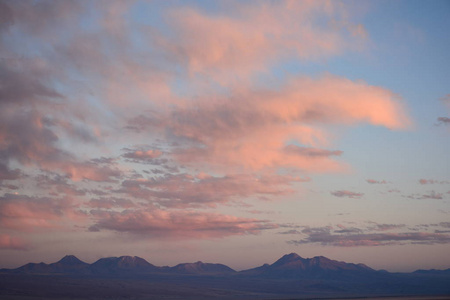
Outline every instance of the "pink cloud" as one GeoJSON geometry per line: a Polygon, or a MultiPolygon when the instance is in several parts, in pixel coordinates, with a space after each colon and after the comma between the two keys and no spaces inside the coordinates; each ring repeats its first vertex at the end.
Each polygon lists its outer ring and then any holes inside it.
{"type": "MultiPolygon", "coordinates": [[[[10,5],[16,19],[11,25],[23,29],[25,34],[43,39],[43,49],[51,48],[52,63],[30,59],[19,63],[20,68],[11,68],[3,77],[8,84],[8,98],[37,103],[28,111],[22,111],[10,103],[0,130],[1,151],[11,160],[47,171],[59,172],[75,181],[115,181],[122,175],[118,168],[82,160],[62,146],[68,137],[84,142],[100,143],[104,127],[121,126],[120,122],[112,126],[110,116],[105,116],[88,103],[78,101],[80,89],[76,88],[74,105],[69,94],[61,95],[45,79],[54,80],[68,89],[73,82],[71,76],[86,78],[86,90],[91,89],[100,100],[95,105],[108,107],[112,116],[118,119],[138,112],[146,115],[142,127],[153,137],[158,134],[172,142],[184,141],[175,146],[170,143],[171,152],[164,151],[164,155],[188,166],[205,167],[206,171],[221,169],[230,174],[264,170],[282,168],[293,168],[314,172],[333,172],[346,170],[347,166],[334,158],[341,152],[329,150],[329,136],[323,125],[367,123],[396,129],[408,127],[408,120],[394,94],[387,90],[329,75],[318,79],[297,78],[279,89],[252,89],[246,84],[234,84],[227,86],[230,97],[203,95],[193,99],[174,96],[167,82],[173,79],[183,79],[194,90],[197,83],[194,76],[180,78],[173,66],[187,66],[189,75],[196,73],[207,74],[220,79],[223,71],[248,78],[260,73],[274,62],[289,58],[304,59],[334,55],[342,52],[365,38],[364,27],[350,21],[348,7],[319,1],[293,3],[279,2],[250,5],[235,3],[221,13],[212,13],[198,9],[177,9],[168,11],[165,21],[171,26],[171,35],[165,36],[155,28],[133,31],[143,38],[140,48],[133,44],[128,34],[133,27],[125,21],[124,16],[133,4],[115,2],[105,9],[85,4],[48,6],[42,3],[23,7],[10,5]],[[80,33],[68,24],[79,24],[88,8],[99,11],[98,31],[80,33]],[[292,140],[303,146],[302,155],[285,155],[286,143],[292,140]],[[56,15],[47,18],[57,25],[50,27],[37,16],[48,16],[47,8],[56,15]],[[64,39],[59,39],[55,28],[64,32],[64,39]],[[324,16],[331,21],[325,24],[321,22],[324,16]],[[31,72],[16,72],[23,67],[31,72]],[[60,70],[70,70],[67,74],[60,70]]],[[[139,149],[125,153],[123,157],[139,162],[154,161],[163,154],[160,150],[139,149]]]]}
{"type": "Polygon", "coordinates": [[[149,237],[187,239],[220,238],[233,235],[257,234],[264,230],[272,229],[277,227],[276,225],[264,220],[251,219],[213,213],[186,211],[168,211],[156,209],[150,210],[126,210],[122,212],[93,211],[92,214],[97,220],[96,224],[90,227],[90,231],[96,231],[104,229],[120,232],[126,232],[149,237]]]}
{"type": "Polygon", "coordinates": [[[62,228],[73,220],[79,222],[87,217],[75,207],[71,200],[65,199],[54,199],[46,197],[33,197],[22,195],[6,194],[0,197],[0,224],[5,228],[23,231],[33,231],[43,229],[62,228]]]}
{"type": "Polygon", "coordinates": [[[342,152],[319,149],[317,146],[328,144],[328,135],[324,126],[314,126],[314,124],[327,125],[337,124],[350,125],[363,122],[395,129],[407,128],[410,123],[395,95],[381,88],[370,86],[361,81],[356,82],[329,75],[315,80],[304,78],[293,79],[278,90],[249,90],[244,88],[237,90],[229,97],[219,97],[196,100],[188,106],[173,106],[165,113],[149,116],[141,116],[130,121],[130,126],[144,132],[153,132],[157,131],[176,142],[182,140],[184,146],[174,146],[171,154],[178,162],[189,165],[197,165],[228,170],[245,169],[256,170],[285,167],[317,172],[343,171],[346,165],[333,159],[342,152]],[[295,146],[286,146],[286,142],[294,140],[304,146],[296,151],[291,151],[295,146]]]}
{"type": "Polygon", "coordinates": [[[312,59],[337,54],[349,48],[355,49],[367,37],[362,24],[354,24],[348,19],[349,13],[348,8],[344,5],[336,5],[331,2],[318,1],[310,2],[289,2],[279,1],[247,4],[240,2],[233,3],[221,11],[225,12],[233,10],[234,14],[221,13],[211,14],[201,10],[185,7],[170,11],[167,17],[168,23],[172,25],[173,32],[171,38],[160,36],[159,43],[168,53],[172,53],[180,61],[185,63],[190,73],[197,73],[206,74],[221,82],[234,78],[246,79],[250,74],[259,71],[264,71],[266,67],[275,61],[288,58],[312,59]],[[330,21],[324,23],[320,21],[325,17],[330,21]]]}
{"type": "Polygon", "coordinates": [[[3,250],[28,250],[29,246],[26,242],[19,238],[11,236],[7,234],[0,234],[0,249],[3,250]]]}
{"type": "MultiPolygon", "coordinates": [[[[80,202],[87,207],[112,210],[92,212],[97,223],[91,228],[129,232],[145,232],[151,236],[183,236],[201,238],[251,233],[277,227],[266,221],[206,213],[179,211],[175,208],[213,207],[241,201],[247,198],[275,198],[295,192],[294,183],[310,180],[282,174],[294,170],[298,172],[341,172],[348,168],[340,159],[342,151],[333,150],[329,128],[338,125],[350,126],[363,123],[395,129],[407,128],[410,122],[397,95],[386,89],[332,75],[311,79],[305,77],[289,78],[287,83],[279,87],[254,88],[254,80],[277,63],[293,58],[297,60],[322,59],[357,47],[367,38],[363,26],[350,21],[348,6],[329,2],[279,2],[218,4],[228,8],[213,13],[197,9],[176,8],[169,11],[162,27],[134,25],[125,18],[133,2],[115,2],[107,7],[86,2],[53,4],[47,1],[29,3],[13,2],[6,4],[12,12],[0,29],[12,36],[0,39],[2,57],[20,57],[12,63],[1,60],[0,77],[2,84],[0,107],[0,180],[16,180],[27,172],[34,175],[26,184],[37,183],[37,196],[47,192],[59,198],[5,194],[0,199],[0,224],[6,228],[25,231],[60,228],[73,221],[83,223],[88,217],[77,209],[80,202]],[[116,165],[113,161],[87,158],[94,151],[112,154],[126,143],[133,144],[138,136],[139,141],[162,137],[162,147],[129,149],[115,161],[156,165],[148,179],[139,165],[125,176],[127,166],[116,165]],[[33,41],[33,54],[22,59],[23,40],[33,41]],[[81,25],[86,19],[86,12],[98,18],[90,31],[81,25]],[[89,194],[102,194],[103,198],[74,200],[89,194]],[[174,83],[179,83],[184,97],[175,95],[174,83]],[[142,133],[129,132],[120,132],[124,125],[142,133]],[[161,208],[151,211],[130,209],[156,207],[161,208]],[[137,115],[131,123],[125,125],[124,120],[137,115]],[[116,192],[133,200],[112,196],[116,192]],[[37,182],[34,174],[45,174],[37,182]],[[179,171],[198,175],[174,174],[179,171]],[[213,89],[220,84],[220,92],[213,89]]],[[[342,196],[359,197],[363,194],[354,193],[342,196]]]]}
{"type": "Polygon", "coordinates": [[[358,193],[345,190],[341,190],[337,191],[331,192],[331,194],[337,197],[344,197],[353,198],[357,199],[362,197],[365,194],[361,193],[358,193]]]}

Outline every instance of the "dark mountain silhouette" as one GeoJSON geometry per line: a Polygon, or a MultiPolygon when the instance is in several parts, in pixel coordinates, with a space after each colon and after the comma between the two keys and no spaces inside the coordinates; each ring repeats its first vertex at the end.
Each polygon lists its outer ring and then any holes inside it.
{"type": "Polygon", "coordinates": [[[84,262],[77,258],[76,256],[72,255],[65,255],[61,260],[54,264],[69,266],[86,265],[87,263],[84,262]]]}
{"type": "Polygon", "coordinates": [[[204,263],[199,261],[194,263],[185,263],[179,264],[169,269],[172,272],[183,274],[229,274],[236,273],[236,271],[226,265],[220,264],[204,263]]]}
{"type": "Polygon", "coordinates": [[[309,277],[313,278],[322,277],[339,276],[365,273],[365,274],[377,272],[364,264],[358,264],[348,263],[332,260],[322,256],[315,257],[306,259],[301,257],[296,253],[293,253],[285,255],[271,265],[264,265],[260,267],[248,270],[242,271],[241,274],[270,277],[290,278],[301,277],[309,277]]]}
{"type": "Polygon", "coordinates": [[[198,299],[198,293],[206,295],[206,299],[229,293],[232,300],[235,295],[252,298],[281,298],[302,296],[342,297],[367,295],[371,296],[390,295],[450,295],[450,270],[420,270],[410,273],[390,273],[386,271],[376,271],[365,265],[332,260],[322,256],[303,258],[297,254],[292,253],[283,256],[272,264],[265,264],[259,267],[238,272],[223,264],[206,263],[200,262],[179,264],[173,267],[156,267],[141,257],[127,256],[102,258],[91,264],[86,263],[71,255],[66,256],[57,262],[49,264],[41,263],[30,263],[13,270],[4,269],[0,270],[0,296],[23,291],[23,295],[34,294],[49,296],[50,290],[58,295],[79,297],[83,291],[83,297],[93,294],[100,299],[120,293],[123,297],[135,297],[144,291],[158,298],[162,295],[171,294],[181,298],[191,292],[191,299],[198,299]],[[77,287],[83,285],[83,290],[77,287]],[[123,287],[130,290],[122,290],[123,287]]]}
{"type": "Polygon", "coordinates": [[[159,268],[151,264],[144,259],[136,256],[122,256],[120,257],[114,257],[102,258],[91,264],[89,268],[92,273],[97,274],[114,274],[123,272],[128,273],[136,273],[154,272],[159,270],[159,268]]]}
{"type": "Polygon", "coordinates": [[[83,273],[87,272],[89,265],[72,255],[67,255],[57,262],[49,264],[42,263],[29,263],[25,265],[14,270],[15,271],[21,273],[32,273],[36,274],[57,273],[83,273]]]}
{"type": "Polygon", "coordinates": [[[240,275],[244,275],[253,276],[259,275],[265,272],[270,266],[269,264],[265,264],[259,267],[254,268],[245,270],[239,272],[240,275]]]}
{"type": "Polygon", "coordinates": [[[22,266],[16,269],[10,270],[19,273],[47,273],[51,272],[49,265],[42,262],[40,263],[29,263],[22,266]]]}
{"type": "Polygon", "coordinates": [[[238,272],[223,264],[205,263],[201,262],[180,264],[173,267],[156,267],[141,257],[127,256],[102,258],[91,264],[86,263],[71,255],[66,256],[57,262],[49,264],[41,263],[29,263],[16,269],[0,269],[0,298],[21,299],[30,295],[39,295],[40,299],[109,299],[113,298],[148,299],[210,299],[219,297],[223,299],[254,299],[339,298],[418,295],[450,295],[450,270],[420,270],[410,273],[390,273],[386,271],[376,271],[365,265],[332,260],[322,256],[303,258],[297,254],[293,253],[284,256],[271,264],[267,264],[251,269],[238,272]]]}
{"type": "Polygon", "coordinates": [[[50,264],[49,267],[53,272],[71,272],[69,271],[76,272],[85,272],[89,266],[90,265],[80,260],[76,257],[73,255],[68,255],[64,257],[59,261],[55,263],[50,264]]]}

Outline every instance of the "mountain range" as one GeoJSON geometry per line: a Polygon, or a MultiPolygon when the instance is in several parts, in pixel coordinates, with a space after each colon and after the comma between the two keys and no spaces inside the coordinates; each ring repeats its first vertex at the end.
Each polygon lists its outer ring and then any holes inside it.
{"type": "Polygon", "coordinates": [[[0,269],[0,297],[7,295],[40,295],[41,299],[53,299],[72,298],[76,299],[93,298],[97,299],[124,298],[142,299],[163,297],[167,299],[209,299],[219,297],[225,299],[260,299],[309,298],[357,297],[421,295],[450,295],[450,270],[420,270],[410,273],[392,273],[381,270],[377,271],[363,264],[348,263],[334,260],[321,256],[310,258],[303,258],[294,252],[283,256],[273,263],[242,271],[237,271],[223,264],[198,262],[192,263],[183,263],[172,267],[166,266],[155,266],[142,258],[134,256],[127,256],[102,258],[91,264],[84,262],[72,255],[67,255],[57,262],[48,264],[42,263],[30,263],[15,269],[0,269]]]}
{"type": "Polygon", "coordinates": [[[310,258],[303,258],[294,252],[283,256],[271,265],[265,264],[259,267],[238,272],[227,266],[222,264],[197,262],[193,263],[182,263],[172,267],[159,267],[152,264],[142,258],[135,256],[126,256],[102,258],[91,264],[85,263],[73,255],[67,255],[57,262],[49,264],[42,263],[30,263],[15,269],[1,269],[4,272],[35,274],[130,274],[159,273],[209,275],[213,274],[222,275],[259,276],[289,278],[296,277],[313,276],[318,277],[335,273],[341,275],[347,273],[370,273],[376,271],[363,264],[359,264],[347,263],[329,259],[325,257],[321,256],[310,258]]]}

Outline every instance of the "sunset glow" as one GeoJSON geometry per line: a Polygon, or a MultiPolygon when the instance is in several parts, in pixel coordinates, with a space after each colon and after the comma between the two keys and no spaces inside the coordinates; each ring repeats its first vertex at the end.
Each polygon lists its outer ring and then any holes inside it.
{"type": "Polygon", "coordinates": [[[225,264],[237,270],[250,269],[294,251],[304,257],[323,256],[392,271],[450,268],[450,2],[444,1],[18,1],[0,1],[0,268],[17,267],[28,262],[53,262],[70,253],[89,263],[105,256],[137,255],[159,266],[204,260],[225,264]]]}

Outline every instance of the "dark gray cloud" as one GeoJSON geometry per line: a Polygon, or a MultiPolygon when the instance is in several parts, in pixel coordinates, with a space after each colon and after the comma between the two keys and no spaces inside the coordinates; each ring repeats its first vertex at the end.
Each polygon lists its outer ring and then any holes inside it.
{"type": "Polygon", "coordinates": [[[3,164],[0,161],[0,182],[4,180],[15,180],[21,177],[22,176],[22,172],[18,169],[11,170],[7,165],[3,164]]]}
{"type": "Polygon", "coordinates": [[[46,174],[47,175],[40,175],[36,176],[35,180],[37,184],[37,186],[49,192],[51,192],[55,195],[60,195],[60,194],[68,196],[84,196],[87,190],[78,188],[77,186],[68,182],[68,178],[64,176],[57,174],[50,175],[46,174]]]}
{"type": "Polygon", "coordinates": [[[134,202],[128,199],[112,197],[101,197],[99,198],[94,198],[87,202],[86,205],[92,208],[105,209],[120,208],[125,209],[129,209],[137,206],[134,202]]]}
{"type": "Polygon", "coordinates": [[[284,148],[284,150],[287,154],[291,154],[305,156],[313,158],[325,157],[334,156],[338,156],[342,155],[343,151],[337,150],[331,150],[321,149],[309,147],[305,147],[294,145],[289,145],[284,148]]]}
{"type": "Polygon", "coordinates": [[[426,194],[422,194],[419,198],[420,199],[432,199],[439,200],[443,199],[443,195],[444,194],[433,191],[431,191],[426,194]]]}
{"type": "Polygon", "coordinates": [[[337,197],[345,197],[357,199],[362,197],[364,195],[363,193],[359,193],[345,190],[337,190],[339,191],[329,192],[333,195],[337,197]]]}
{"type": "Polygon", "coordinates": [[[386,233],[351,234],[335,234],[329,232],[325,233],[310,234],[306,239],[288,241],[288,243],[298,245],[313,243],[317,243],[326,246],[352,247],[359,246],[382,246],[407,243],[410,244],[426,244],[430,245],[437,244],[445,244],[450,243],[450,235],[442,233],[418,232],[386,233]]]}
{"type": "Polygon", "coordinates": [[[121,156],[129,162],[137,163],[141,164],[145,163],[146,164],[166,166],[169,162],[169,160],[165,158],[160,158],[163,154],[163,152],[157,149],[139,148],[135,149],[127,148],[121,149],[126,152],[121,156]]]}
{"type": "Polygon", "coordinates": [[[437,117],[438,124],[442,124],[446,125],[450,124],[450,118],[446,117],[439,117],[438,119],[437,117]]]}
{"type": "Polygon", "coordinates": [[[446,230],[441,230],[447,228],[448,222],[442,222],[438,224],[421,224],[407,229],[410,231],[405,231],[406,224],[381,224],[374,222],[366,222],[369,224],[360,228],[356,227],[347,227],[339,224],[335,226],[313,227],[305,227],[300,234],[306,237],[301,239],[288,241],[288,243],[296,245],[309,244],[319,244],[325,246],[349,247],[364,246],[381,246],[411,244],[445,244],[450,243],[450,236],[446,230]],[[440,227],[443,229],[437,229],[431,230],[432,227],[440,227]]]}
{"type": "Polygon", "coordinates": [[[374,225],[368,227],[369,230],[378,231],[383,231],[392,230],[396,229],[403,228],[407,225],[403,224],[380,224],[373,222],[371,222],[369,223],[374,225]]]}

